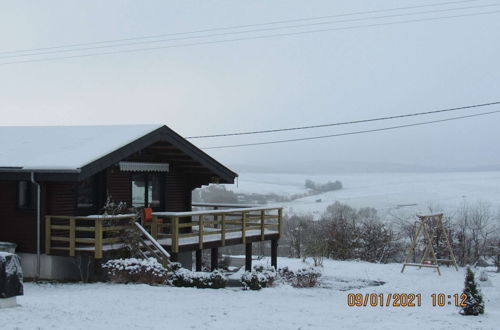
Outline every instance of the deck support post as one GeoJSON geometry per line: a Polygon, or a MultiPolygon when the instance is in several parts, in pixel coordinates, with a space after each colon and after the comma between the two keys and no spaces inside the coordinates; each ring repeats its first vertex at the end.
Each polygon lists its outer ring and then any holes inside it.
{"type": "Polygon", "coordinates": [[[172,252],[170,253],[171,257],[172,258],[170,258],[172,262],[178,262],[178,253],[174,252],[172,252]]]}
{"type": "Polygon", "coordinates": [[[46,216],[45,219],[45,252],[46,254],[50,254],[51,252],[51,218],[50,216],[46,216]]]}
{"type": "Polygon", "coordinates": [[[271,266],[275,268],[277,271],[277,260],[278,244],[278,240],[271,240],[271,266]]]}
{"type": "Polygon", "coordinates": [[[251,242],[245,244],[245,271],[251,271],[252,265],[252,244],[251,242]]]}
{"type": "Polygon", "coordinates": [[[211,248],[211,271],[218,269],[218,249],[216,246],[215,248],[211,248]]]}
{"type": "Polygon", "coordinates": [[[196,249],[195,254],[195,269],[198,273],[199,272],[202,270],[202,250],[200,249],[196,249]]]}

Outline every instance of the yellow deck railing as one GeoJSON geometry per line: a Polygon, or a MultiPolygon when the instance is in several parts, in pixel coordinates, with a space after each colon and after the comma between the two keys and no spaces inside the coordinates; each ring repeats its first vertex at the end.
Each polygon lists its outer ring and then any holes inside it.
{"type": "Polygon", "coordinates": [[[75,256],[76,251],[85,251],[94,252],[94,257],[98,259],[103,257],[103,252],[107,247],[118,248],[122,241],[120,234],[121,231],[132,226],[136,216],[133,213],[124,215],[109,215],[87,216],[80,217],[76,216],[45,216],[45,252],[49,254],[54,251],[68,251],[70,256],[75,256]]]}
{"type": "Polygon", "coordinates": [[[241,243],[245,244],[249,231],[253,231],[252,234],[259,230],[258,236],[260,240],[264,240],[266,235],[270,233],[280,236],[281,232],[283,217],[283,209],[278,207],[246,207],[244,208],[238,208],[183,212],[154,212],[151,223],[151,233],[154,238],[159,240],[166,239],[170,239],[171,251],[175,253],[179,252],[179,247],[182,243],[182,239],[193,237],[197,237],[198,248],[203,249],[204,244],[208,241],[213,241],[214,235],[218,235],[216,239],[221,241],[221,245],[224,246],[230,233],[240,233],[241,243]]]}
{"type": "MultiPolygon", "coordinates": [[[[142,225],[148,230],[154,242],[150,242],[148,246],[157,243],[170,248],[173,253],[179,252],[179,246],[184,244],[191,245],[196,244],[198,249],[203,249],[207,242],[219,241],[221,246],[225,246],[227,241],[237,238],[238,244],[245,244],[251,236],[252,241],[270,239],[265,235],[272,235],[272,239],[279,239],[282,230],[283,214],[283,209],[279,207],[255,207],[214,204],[206,204],[197,206],[216,208],[232,207],[228,209],[218,209],[184,212],[154,212],[151,221],[142,225]]],[[[125,247],[121,234],[123,230],[133,228],[136,217],[135,213],[126,215],[63,216],[45,216],[45,253],[50,254],[59,251],[66,251],[71,256],[75,256],[77,252],[84,252],[93,253],[96,259],[103,258],[104,251],[113,250],[125,247]]],[[[236,244],[234,240],[230,244],[236,244]]]]}

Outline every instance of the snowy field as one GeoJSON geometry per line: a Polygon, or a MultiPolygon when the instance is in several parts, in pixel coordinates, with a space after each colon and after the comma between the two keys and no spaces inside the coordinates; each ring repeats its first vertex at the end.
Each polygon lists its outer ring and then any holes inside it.
{"type": "Polygon", "coordinates": [[[354,207],[375,207],[382,216],[394,210],[411,214],[428,212],[429,205],[441,211],[452,211],[464,202],[475,203],[479,201],[488,203],[491,207],[493,212],[500,210],[500,172],[446,172],[444,173],[367,173],[320,175],[296,174],[278,174],[244,173],[240,174],[238,186],[229,184],[227,188],[236,192],[257,193],[273,193],[288,195],[306,192],[304,185],[306,178],[319,183],[340,180],[343,184],[344,189],[298,199],[288,203],[280,203],[286,207],[287,214],[298,213],[312,213],[318,216],[331,204],[336,201],[346,203],[354,207]]]}
{"type": "MultiPolygon", "coordinates": [[[[214,289],[201,289],[112,284],[25,284],[25,296],[18,298],[19,307],[0,310],[0,329],[206,329],[343,329],[350,327],[361,329],[496,329],[500,320],[500,274],[489,273],[490,284],[482,288],[485,299],[485,314],[477,317],[459,315],[455,306],[432,307],[431,293],[451,294],[462,292],[465,269],[458,271],[444,267],[440,278],[432,269],[410,269],[400,274],[401,264],[373,264],[362,262],[347,262],[326,260],[323,270],[322,288],[298,289],[283,285],[258,291],[243,291],[239,288],[214,289]],[[347,307],[347,297],[349,293],[371,294],[420,293],[421,297],[421,307],[347,307]],[[370,281],[385,281],[385,285],[357,288],[370,281]]],[[[280,258],[278,262],[280,267],[287,265],[293,268],[304,267],[299,259],[280,258]]]]}

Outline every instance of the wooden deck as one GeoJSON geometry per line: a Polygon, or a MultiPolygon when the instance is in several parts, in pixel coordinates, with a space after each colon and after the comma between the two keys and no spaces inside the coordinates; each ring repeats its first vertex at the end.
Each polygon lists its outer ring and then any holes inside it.
{"type": "MultiPolygon", "coordinates": [[[[274,251],[277,247],[277,242],[281,235],[283,215],[283,208],[269,207],[254,207],[217,204],[197,204],[198,207],[209,207],[214,209],[186,212],[155,212],[150,222],[144,223],[145,233],[143,246],[148,247],[157,246],[156,250],[163,248],[171,253],[175,261],[178,252],[196,251],[197,255],[204,249],[212,249],[212,254],[217,248],[229,245],[246,244],[251,253],[251,242],[270,240],[274,251]]],[[[74,256],[79,253],[86,254],[93,254],[94,258],[100,259],[110,252],[125,248],[127,244],[121,239],[121,234],[124,230],[136,227],[135,214],[123,215],[99,215],[82,217],[62,216],[47,216],[45,220],[45,253],[74,256]]]]}
{"type": "Polygon", "coordinates": [[[239,244],[245,244],[249,242],[280,239],[282,224],[282,208],[255,207],[246,208],[193,211],[189,212],[157,212],[153,213],[150,230],[153,237],[168,248],[174,253],[193,250],[239,244]]]}

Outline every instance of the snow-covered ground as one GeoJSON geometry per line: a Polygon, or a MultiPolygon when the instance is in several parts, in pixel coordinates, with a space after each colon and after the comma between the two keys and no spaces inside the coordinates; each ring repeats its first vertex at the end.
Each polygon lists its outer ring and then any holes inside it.
{"type": "Polygon", "coordinates": [[[322,175],[292,174],[240,173],[238,185],[228,185],[227,188],[236,192],[261,193],[274,193],[288,195],[306,192],[304,185],[306,178],[319,183],[340,180],[343,184],[344,189],[298,199],[288,203],[280,203],[285,207],[288,214],[297,213],[312,213],[318,215],[325,211],[327,206],[336,201],[344,202],[354,207],[375,207],[382,216],[393,210],[404,211],[413,215],[420,212],[428,212],[428,207],[433,206],[445,211],[454,210],[464,202],[473,203],[480,201],[490,204],[494,213],[500,209],[500,172],[445,172],[441,173],[367,173],[322,175]]]}
{"type": "MultiPolygon", "coordinates": [[[[18,298],[19,307],[0,310],[0,329],[206,329],[344,329],[350,327],[358,329],[497,329],[500,321],[500,274],[488,273],[492,286],[482,288],[485,299],[486,313],[481,316],[462,316],[457,313],[458,308],[453,306],[432,307],[431,293],[442,293],[449,295],[462,292],[464,277],[464,268],[458,272],[451,268],[444,267],[440,277],[431,269],[408,269],[402,274],[400,264],[372,264],[368,263],[326,260],[323,271],[322,288],[298,289],[283,285],[258,291],[243,291],[238,288],[228,288],[219,290],[96,283],[92,284],[42,284],[26,283],[24,296],[18,298]],[[376,294],[412,293],[421,294],[421,307],[349,307],[346,302],[349,293],[376,294]],[[355,288],[369,281],[385,281],[385,285],[355,288]]],[[[295,269],[305,266],[299,259],[279,258],[279,267],[287,265],[295,269]]]]}

